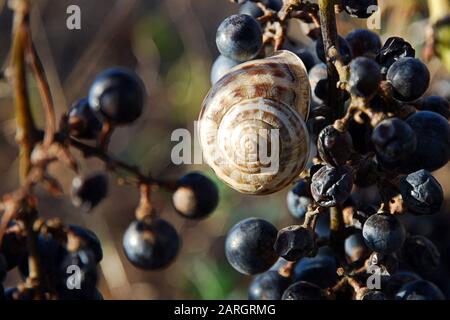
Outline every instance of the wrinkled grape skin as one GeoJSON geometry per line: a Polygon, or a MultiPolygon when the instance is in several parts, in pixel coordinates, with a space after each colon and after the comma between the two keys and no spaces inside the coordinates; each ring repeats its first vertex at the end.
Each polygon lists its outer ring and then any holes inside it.
{"type": "Polygon", "coordinates": [[[270,223],[262,219],[256,218],[248,218],[235,225],[228,233],[225,243],[225,250],[226,256],[230,264],[239,272],[245,274],[256,274],[261,273],[269,269],[277,261],[277,256],[274,247],[277,235],[277,229],[270,223]]]}
{"type": "Polygon", "coordinates": [[[373,6],[377,6],[379,1],[375,0],[343,0],[343,5],[346,12],[353,17],[364,19],[365,19],[371,16],[375,10],[368,10],[373,6]]]}
{"type": "Polygon", "coordinates": [[[410,174],[402,179],[400,183],[400,193],[408,211],[414,214],[421,215],[427,215],[437,213],[440,209],[444,200],[444,195],[442,187],[436,179],[426,170],[420,170],[410,174]]]}
{"type": "Polygon", "coordinates": [[[353,184],[353,180],[351,172],[347,166],[333,167],[326,165],[317,171],[312,178],[311,189],[311,193],[315,200],[323,207],[330,207],[342,204],[347,200],[350,195],[353,184]]]}

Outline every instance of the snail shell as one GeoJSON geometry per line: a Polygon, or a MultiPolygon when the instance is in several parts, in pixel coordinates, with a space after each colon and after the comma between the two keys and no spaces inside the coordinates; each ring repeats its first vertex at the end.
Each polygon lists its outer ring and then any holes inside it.
{"type": "Polygon", "coordinates": [[[309,137],[305,122],[309,112],[310,90],[307,72],[300,58],[289,51],[280,51],[270,57],[241,64],[232,69],[212,87],[203,103],[198,125],[198,134],[205,161],[222,181],[237,191],[248,194],[269,194],[280,190],[287,186],[298,176],[305,166],[309,156],[309,137]]]}

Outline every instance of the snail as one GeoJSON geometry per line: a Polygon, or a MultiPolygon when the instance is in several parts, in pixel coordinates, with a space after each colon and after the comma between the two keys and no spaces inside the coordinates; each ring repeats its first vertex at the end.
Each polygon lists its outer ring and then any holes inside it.
{"type": "Polygon", "coordinates": [[[297,178],[306,165],[309,155],[309,137],[305,122],[309,114],[310,88],[306,69],[300,58],[291,51],[277,51],[273,56],[240,64],[232,69],[212,87],[203,102],[197,127],[199,140],[205,161],[225,184],[242,193],[260,195],[274,193],[287,186],[297,178]]]}

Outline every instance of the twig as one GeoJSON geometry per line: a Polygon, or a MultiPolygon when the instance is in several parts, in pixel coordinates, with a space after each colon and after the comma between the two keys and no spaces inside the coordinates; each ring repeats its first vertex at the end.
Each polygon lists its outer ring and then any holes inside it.
{"type": "Polygon", "coordinates": [[[338,119],[343,113],[343,107],[344,109],[343,101],[337,86],[339,79],[339,74],[334,63],[338,58],[339,49],[337,39],[337,30],[335,12],[335,0],[319,0],[319,14],[321,25],[321,30],[324,47],[324,50],[327,62],[328,82],[328,103],[330,110],[330,118],[334,120],[338,119]]]}
{"type": "MultiPolygon", "coordinates": [[[[11,59],[11,68],[12,72],[11,76],[14,93],[16,110],[17,130],[17,138],[20,148],[19,156],[20,166],[20,176],[21,184],[26,187],[28,179],[28,175],[32,167],[31,162],[31,154],[37,139],[37,133],[31,111],[27,86],[25,57],[27,30],[27,26],[29,19],[29,13],[30,5],[28,0],[21,0],[11,2],[12,9],[14,10],[13,41],[11,59]]],[[[37,245],[37,236],[33,229],[33,225],[36,218],[33,208],[25,201],[21,201],[23,213],[23,220],[27,234],[28,245],[29,253],[28,257],[29,267],[29,284],[36,289],[36,298],[41,299],[43,296],[41,288],[42,276],[37,245]]]]}

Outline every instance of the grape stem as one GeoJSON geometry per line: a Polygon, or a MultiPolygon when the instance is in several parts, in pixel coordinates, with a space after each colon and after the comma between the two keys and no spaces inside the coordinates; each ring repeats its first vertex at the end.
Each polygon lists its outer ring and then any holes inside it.
{"type": "MultiPolygon", "coordinates": [[[[14,94],[17,128],[16,139],[19,145],[19,177],[22,186],[26,185],[29,173],[32,167],[31,160],[31,154],[37,139],[37,132],[31,110],[27,85],[25,56],[27,48],[28,30],[30,4],[28,0],[16,0],[9,3],[14,13],[14,18],[12,34],[13,41],[11,51],[11,60],[10,65],[7,71],[12,86],[14,90],[14,94]]],[[[29,274],[27,284],[36,289],[36,299],[42,299],[43,295],[41,286],[42,280],[42,275],[38,250],[37,245],[37,235],[33,229],[36,218],[35,212],[31,207],[28,201],[21,201],[20,203],[23,215],[22,220],[27,234],[29,274]]]]}

